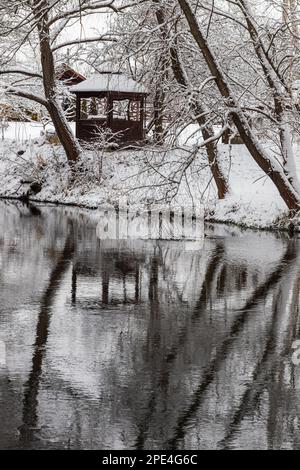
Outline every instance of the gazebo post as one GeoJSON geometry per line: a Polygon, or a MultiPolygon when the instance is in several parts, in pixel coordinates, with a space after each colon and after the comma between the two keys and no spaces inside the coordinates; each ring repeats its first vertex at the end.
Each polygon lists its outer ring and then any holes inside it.
{"type": "Polygon", "coordinates": [[[112,93],[107,93],[107,127],[111,129],[112,131],[113,123],[113,100],[111,94],[112,93]]]}
{"type": "Polygon", "coordinates": [[[77,94],[76,97],[76,137],[79,138],[79,128],[80,124],[81,110],[81,100],[80,95],[77,94]]]}
{"type": "Polygon", "coordinates": [[[140,103],[141,108],[140,111],[140,119],[142,127],[142,139],[144,139],[145,120],[145,96],[142,96],[140,103]]]}

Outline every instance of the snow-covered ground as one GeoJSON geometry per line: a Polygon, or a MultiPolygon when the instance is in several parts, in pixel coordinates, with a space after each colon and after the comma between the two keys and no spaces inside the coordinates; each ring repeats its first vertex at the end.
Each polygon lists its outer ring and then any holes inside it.
{"type": "MultiPolygon", "coordinates": [[[[17,144],[21,144],[29,140],[33,140],[39,138],[42,132],[46,130],[54,130],[53,125],[49,124],[44,127],[41,123],[35,122],[37,123],[15,122],[10,122],[7,127],[4,131],[4,136],[5,140],[15,141],[17,144]]],[[[75,130],[75,123],[70,123],[73,133],[75,130]]]]}
{"type": "MultiPolygon", "coordinates": [[[[5,135],[5,140],[0,142],[0,171],[1,179],[0,196],[17,197],[24,193],[26,186],[21,184],[22,180],[43,181],[41,192],[34,196],[35,200],[75,204],[94,208],[100,205],[114,203],[124,198],[137,207],[155,201],[161,202],[166,196],[172,205],[187,207],[204,205],[206,219],[239,224],[250,227],[270,228],[284,225],[288,212],[275,187],[255,163],[243,145],[232,146],[231,155],[228,154],[228,146],[221,145],[220,149],[223,153],[224,170],[228,176],[231,190],[225,200],[219,201],[216,196],[216,191],[204,157],[199,156],[187,172],[187,178],[183,177],[178,191],[161,178],[161,174],[168,175],[171,170],[182,165],[186,157],[183,151],[155,154],[150,149],[110,152],[87,150],[83,154],[82,170],[73,182],[70,180],[67,163],[61,147],[46,144],[40,135],[43,128],[40,124],[11,123],[5,135]],[[163,166],[159,167],[159,174],[154,168],[155,164],[164,162],[163,166]],[[22,155],[17,154],[21,149],[22,155]]],[[[300,162],[297,158],[298,171],[300,176],[300,162]]]]}

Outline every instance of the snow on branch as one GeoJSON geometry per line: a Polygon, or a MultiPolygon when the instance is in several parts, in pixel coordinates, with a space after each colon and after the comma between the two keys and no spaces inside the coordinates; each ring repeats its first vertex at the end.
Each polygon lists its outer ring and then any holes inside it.
{"type": "Polygon", "coordinates": [[[77,8],[72,9],[74,10],[65,11],[55,16],[48,22],[48,26],[50,26],[56,22],[67,17],[69,17],[75,15],[80,15],[85,12],[90,11],[104,9],[111,9],[117,13],[118,9],[114,4],[115,4],[115,0],[101,0],[103,1],[98,1],[94,3],[90,3],[81,5],[77,8]]]}
{"type": "Polygon", "coordinates": [[[42,80],[42,75],[38,74],[39,73],[31,72],[20,68],[13,68],[15,69],[10,69],[0,70],[0,75],[15,74],[21,74],[29,77],[36,78],[41,78],[42,80]]]}
{"type": "Polygon", "coordinates": [[[13,95],[16,96],[33,101],[34,101],[48,109],[48,104],[46,100],[42,97],[26,91],[16,88],[9,86],[5,85],[1,87],[3,90],[5,94],[13,95]]]}
{"type": "Polygon", "coordinates": [[[107,10],[113,10],[113,12],[117,13],[124,10],[141,4],[150,0],[144,0],[128,1],[128,3],[117,5],[117,0],[103,0],[101,1],[96,1],[95,3],[91,3],[83,4],[78,7],[71,10],[65,11],[51,18],[48,23],[49,28],[55,23],[65,18],[72,18],[80,16],[81,18],[85,13],[90,14],[94,11],[104,10],[104,13],[107,13],[107,10]]]}
{"type": "Polygon", "coordinates": [[[117,42],[117,39],[107,35],[102,35],[102,36],[91,38],[86,38],[70,41],[65,42],[52,47],[52,51],[54,52],[65,47],[71,46],[73,45],[90,43],[97,42],[117,42]]]}

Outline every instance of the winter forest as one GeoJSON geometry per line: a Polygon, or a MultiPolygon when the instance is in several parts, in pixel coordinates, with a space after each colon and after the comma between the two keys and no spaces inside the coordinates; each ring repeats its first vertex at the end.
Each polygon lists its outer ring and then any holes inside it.
{"type": "MultiPolygon", "coordinates": [[[[299,14],[297,0],[213,1],[117,1],[46,1],[19,1],[1,2],[0,36],[1,40],[0,103],[2,141],[1,146],[1,192],[3,196],[16,196],[31,192],[40,200],[80,203],[92,207],[104,201],[116,202],[121,195],[140,203],[159,202],[199,205],[204,204],[206,218],[260,227],[297,227],[300,197],[298,152],[299,148],[299,14]],[[143,120],[143,145],[137,145],[133,132],[129,151],[118,148],[121,133],[106,126],[95,128],[93,141],[83,142],[75,136],[75,96],[72,92],[74,76],[63,73],[68,69],[83,78],[90,78],[107,71],[122,75],[124,81],[132,79],[147,91],[143,120]]],[[[112,112],[118,115],[121,106],[120,101],[112,112]]],[[[93,111],[93,103],[85,103],[88,112],[93,111]]]]}
{"type": "Polygon", "coordinates": [[[0,449],[162,450],[243,449],[300,449],[300,319],[299,315],[300,273],[300,0],[0,0],[0,449]]]}

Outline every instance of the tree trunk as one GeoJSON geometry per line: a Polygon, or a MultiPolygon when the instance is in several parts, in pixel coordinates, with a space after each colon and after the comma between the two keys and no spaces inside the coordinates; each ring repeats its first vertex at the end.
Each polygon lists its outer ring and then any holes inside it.
{"type": "MultiPolygon", "coordinates": [[[[156,83],[156,90],[153,102],[154,114],[153,125],[154,123],[154,142],[157,144],[162,144],[164,139],[164,129],[163,120],[164,116],[165,98],[165,94],[162,88],[164,81],[162,77],[161,83],[156,83]]],[[[162,69],[160,74],[161,78],[164,74],[162,69]]]]}
{"type": "Polygon", "coordinates": [[[61,105],[56,96],[55,72],[54,59],[50,44],[50,32],[48,24],[48,12],[49,8],[48,0],[34,0],[33,10],[36,21],[39,34],[39,40],[43,77],[44,91],[47,103],[47,108],[60,141],[66,153],[69,163],[72,164],[78,160],[80,153],[80,148],[73,134],[63,113],[61,105]]]}
{"type": "MultiPolygon", "coordinates": [[[[206,111],[202,105],[197,101],[191,100],[191,108],[197,117],[196,119],[201,130],[204,142],[209,140],[211,141],[205,144],[206,151],[212,175],[216,185],[219,199],[224,199],[229,190],[227,181],[221,170],[219,163],[218,147],[217,142],[210,140],[214,137],[214,131],[212,127],[206,123],[205,115],[206,111]]],[[[180,85],[187,89],[188,84],[176,47],[172,46],[170,49],[173,73],[179,85],[180,85]]]]}
{"type": "MultiPolygon", "coordinates": [[[[171,65],[174,76],[179,85],[186,89],[188,86],[188,82],[182,66],[176,45],[176,43],[170,46],[171,41],[169,41],[168,34],[165,27],[165,17],[163,4],[158,0],[152,0],[159,7],[155,10],[157,22],[160,27],[164,43],[167,44],[168,54],[171,60],[171,65]]],[[[212,175],[216,185],[219,199],[224,199],[228,191],[228,187],[226,179],[221,170],[219,164],[218,151],[217,142],[212,141],[205,144],[208,159],[212,175]]],[[[201,130],[204,141],[214,138],[214,132],[212,127],[206,125],[205,117],[204,115],[205,111],[199,102],[192,100],[191,105],[192,111],[196,114],[198,123],[201,130]]]]}
{"type": "Polygon", "coordinates": [[[238,4],[244,16],[248,30],[255,52],[260,63],[267,82],[272,93],[273,97],[275,114],[278,122],[281,151],[285,173],[290,183],[298,194],[300,191],[300,184],[297,176],[295,160],[292,145],[292,138],[289,123],[289,118],[285,108],[285,96],[282,90],[284,89],[288,89],[288,87],[283,87],[284,81],[283,77],[279,78],[277,73],[274,73],[276,66],[273,62],[269,54],[266,50],[258,32],[251,14],[250,8],[246,0],[239,0],[238,4]]]}
{"type": "Polygon", "coordinates": [[[269,176],[277,188],[281,196],[288,208],[294,212],[299,212],[300,208],[300,197],[291,184],[288,178],[283,172],[279,164],[260,147],[253,134],[246,117],[240,108],[238,103],[235,99],[230,87],[225,78],[216,58],[214,56],[200,28],[197,20],[188,1],[186,0],[177,0],[187,20],[191,33],[199,48],[206,62],[211,73],[215,78],[216,83],[220,93],[226,99],[228,107],[232,109],[231,112],[232,119],[239,132],[242,139],[251,155],[256,162],[267,176],[269,176]]]}
{"type": "Polygon", "coordinates": [[[164,126],[163,122],[164,118],[165,102],[165,97],[166,99],[164,88],[165,82],[167,77],[167,73],[169,61],[166,30],[163,26],[164,22],[164,15],[163,10],[160,6],[160,0],[153,0],[153,3],[157,5],[158,7],[155,12],[157,22],[160,27],[161,36],[163,45],[161,54],[159,58],[159,66],[157,72],[159,79],[156,83],[156,88],[154,100],[153,104],[154,108],[154,139],[156,143],[162,144],[164,139],[164,126]]]}

